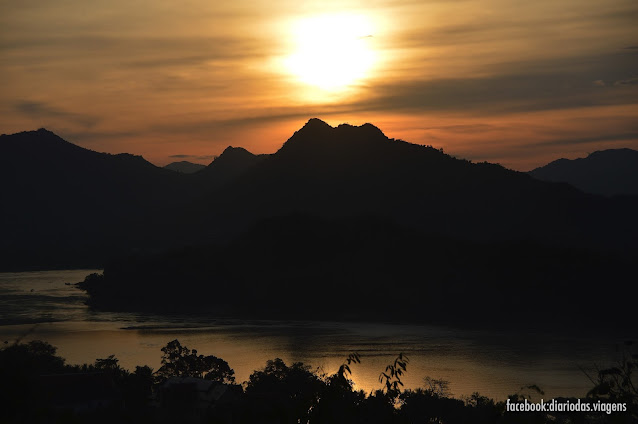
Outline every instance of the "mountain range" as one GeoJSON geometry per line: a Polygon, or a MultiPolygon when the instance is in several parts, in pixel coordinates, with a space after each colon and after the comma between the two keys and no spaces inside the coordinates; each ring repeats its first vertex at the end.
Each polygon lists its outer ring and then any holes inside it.
{"type": "Polygon", "coordinates": [[[350,319],[477,324],[487,322],[511,325],[629,325],[636,304],[632,277],[638,263],[638,196],[602,196],[586,193],[566,183],[546,181],[490,163],[475,163],[455,158],[436,149],[389,138],[372,124],[332,126],[312,118],[272,155],[255,155],[242,148],[230,147],[204,169],[188,174],[156,167],[137,155],[99,153],[78,147],[43,129],[0,137],[0,180],[3,196],[0,226],[0,270],[66,267],[104,267],[103,276],[90,276],[80,286],[88,292],[90,305],[97,309],[166,312],[201,312],[217,316],[296,319],[350,319]]]}
{"type": "Polygon", "coordinates": [[[163,167],[173,171],[187,174],[191,174],[200,171],[207,166],[187,161],[179,161],[173,162],[168,164],[163,167]]]}
{"type": "Polygon", "coordinates": [[[353,126],[345,124],[333,127],[318,119],[311,119],[272,155],[254,155],[242,148],[229,147],[207,167],[189,175],[156,167],[139,156],[98,153],[76,146],[45,129],[0,136],[0,179],[3,193],[1,259],[2,269],[91,265],[100,265],[112,257],[140,251],[158,251],[179,246],[230,241],[263,220],[294,215],[307,215],[322,219],[373,217],[429,233],[469,240],[535,240],[559,245],[600,246],[623,249],[635,243],[637,202],[633,197],[608,199],[583,193],[567,184],[545,182],[491,163],[474,163],[454,158],[436,149],[386,137],[379,129],[372,125],[353,126]]]}
{"type": "Polygon", "coordinates": [[[544,181],[565,182],[585,192],[607,196],[622,195],[638,195],[638,151],[625,148],[623,149],[612,149],[601,151],[596,151],[590,154],[585,158],[580,158],[572,160],[566,159],[559,159],[529,172],[534,177],[544,181]]]}
{"type": "Polygon", "coordinates": [[[2,238],[0,248],[3,258],[0,262],[0,269],[100,266],[110,255],[153,245],[163,238],[160,228],[186,205],[190,205],[224,181],[236,175],[236,169],[245,169],[244,160],[250,161],[254,155],[236,156],[229,150],[199,173],[189,175],[157,167],[141,157],[128,154],[113,154],[100,153],[79,147],[44,129],[0,136],[0,180],[3,196],[3,207],[0,213],[2,238]]]}

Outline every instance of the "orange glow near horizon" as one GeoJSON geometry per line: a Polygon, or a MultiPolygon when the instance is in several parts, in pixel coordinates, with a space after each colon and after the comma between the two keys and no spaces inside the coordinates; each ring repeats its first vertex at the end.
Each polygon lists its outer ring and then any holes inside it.
{"type": "Polygon", "coordinates": [[[523,171],[561,157],[583,157],[592,151],[620,147],[638,148],[638,132],[635,118],[638,107],[638,53],[634,17],[638,10],[637,3],[629,0],[611,0],[604,4],[593,0],[544,1],[510,5],[499,0],[468,0],[461,8],[449,2],[419,2],[396,0],[364,4],[359,0],[332,2],[282,0],[277,2],[239,0],[211,2],[194,0],[186,8],[182,4],[150,1],[96,0],[89,9],[81,0],[58,2],[35,0],[31,2],[7,2],[0,17],[2,59],[0,67],[0,133],[7,134],[44,127],[85,148],[110,153],[126,152],[141,155],[158,166],[180,159],[206,164],[230,145],[243,147],[255,153],[273,153],[310,118],[317,117],[333,125],[345,122],[359,125],[370,121],[390,137],[441,148],[455,156],[498,163],[523,171]]]}
{"type": "Polygon", "coordinates": [[[578,108],[559,111],[545,111],[503,114],[488,117],[481,115],[470,116],[455,113],[407,114],[372,113],[348,114],[325,114],[310,110],[308,116],[287,118],[262,123],[258,126],[240,125],[226,126],[216,134],[206,134],[190,133],[187,150],[171,140],[172,134],[164,136],[158,134],[147,137],[123,135],[115,139],[97,140],[87,145],[80,137],[63,133],[59,134],[71,142],[94,150],[115,153],[127,152],[139,155],[159,166],[182,160],[207,165],[228,146],[242,147],[255,154],[274,153],[299,129],[312,117],[321,119],[333,126],[345,123],[360,125],[369,122],[380,128],[386,136],[416,144],[431,145],[459,158],[494,162],[515,170],[527,171],[562,157],[572,159],[583,157],[596,150],[627,147],[638,149],[638,137],[615,140],[606,138],[615,128],[630,126],[638,112],[638,106],[607,106],[592,108],[578,108]],[[177,153],[188,153],[183,157],[174,157],[177,153]],[[561,148],[550,148],[555,143],[561,148]]]}

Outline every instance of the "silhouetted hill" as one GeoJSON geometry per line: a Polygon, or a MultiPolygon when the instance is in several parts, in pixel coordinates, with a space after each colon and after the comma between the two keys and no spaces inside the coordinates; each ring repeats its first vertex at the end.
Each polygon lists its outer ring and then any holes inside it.
{"type": "Polygon", "coordinates": [[[327,220],[373,218],[441,237],[483,242],[515,240],[527,240],[559,246],[584,246],[625,251],[636,248],[638,201],[634,198],[605,198],[585,194],[566,184],[544,182],[494,164],[461,161],[436,149],[386,137],[381,130],[370,124],[332,126],[313,118],[272,155],[254,155],[244,149],[230,147],[206,168],[190,176],[155,167],[140,157],[97,153],[75,146],[44,130],[1,137],[2,188],[8,207],[3,209],[2,265],[56,263],[60,266],[89,261],[102,263],[109,257],[133,251],[159,251],[183,246],[228,243],[261,220],[301,214],[327,220]]]}
{"type": "Polygon", "coordinates": [[[167,213],[173,201],[183,200],[191,195],[184,184],[182,176],[174,172],[156,167],[139,156],[124,154],[113,155],[91,151],[72,144],[44,129],[0,136],[0,182],[3,194],[1,250],[3,267],[17,267],[21,262],[33,266],[66,266],[76,264],[98,264],[103,261],[105,251],[121,246],[125,249],[138,244],[142,237],[135,233],[156,217],[167,213]]]}
{"type": "Polygon", "coordinates": [[[198,176],[201,180],[206,181],[208,188],[212,187],[217,188],[235,179],[260,162],[269,155],[255,155],[240,147],[236,147],[228,146],[222,153],[222,154],[205,167],[198,176]]]}
{"type": "Polygon", "coordinates": [[[78,266],[100,266],[107,257],[141,249],[161,249],[188,242],[196,237],[188,232],[193,229],[179,220],[185,211],[199,210],[201,199],[243,173],[265,156],[254,155],[241,148],[228,147],[219,158],[199,172],[188,175],[157,167],[140,157],[124,153],[115,155],[91,151],[68,142],[46,129],[0,136],[0,185],[3,195],[0,229],[3,235],[0,245],[0,269],[44,268],[78,266]]]}
{"type": "Polygon", "coordinates": [[[91,305],[99,309],[162,312],[210,313],[216,316],[251,318],[424,322],[473,326],[496,325],[518,328],[530,326],[541,328],[551,325],[585,326],[589,328],[631,326],[636,301],[630,281],[637,263],[635,257],[625,257],[577,248],[554,247],[528,241],[506,242],[474,242],[432,235],[395,225],[391,221],[368,218],[324,220],[301,215],[292,215],[262,221],[230,243],[184,248],[152,255],[139,254],[106,264],[103,277],[92,277],[80,285],[90,293],[91,305]]]}
{"type": "Polygon", "coordinates": [[[205,165],[198,164],[186,161],[179,161],[177,162],[173,162],[166,165],[162,168],[168,169],[173,171],[187,174],[191,174],[199,171],[205,168],[205,165]]]}
{"type": "Polygon", "coordinates": [[[203,202],[187,220],[200,227],[206,225],[211,234],[215,234],[214,222],[224,222],[224,228],[244,228],[260,219],[299,213],[330,219],[357,216],[375,216],[390,219],[402,225],[440,234],[476,240],[501,240],[532,239],[561,244],[614,245],[621,238],[625,244],[629,233],[634,235],[636,226],[628,217],[628,210],[636,210],[635,202],[627,200],[613,202],[584,194],[568,185],[542,182],[522,173],[509,170],[495,164],[471,162],[457,159],[429,146],[422,146],[388,138],[377,128],[370,124],[360,126],[340,125],[334,128],[317,119],[312,119],[293,135],[277,152],[253,167],[203,202]]]}
{"type": "Polygon", "coordinates": [[[528,172],[534,177],[540,180],[568,183],[585,192],[609,196],[618,195],[638,195],[638,151],[625,148],[599,151],[590,154],[586,157],[572,160],[566,159],[560,159],[528,172]]]}
{"type": "Polygon", "coordinates": [[[638,236],[638,196],[605,197],[586,194],[567,184],[545,182],[494,164],[462,161],[435,149],[388,138],[372,124],[332,126],[313,118],[272,155],[255,156],[243,149],[230,147],[204,170],[188,176],[156,167],[137,156],[100,154],[72,145],[45,129],[0,137],[0,180],[3,195],[1,267],[105,265],[105,277],[86,286],[96,308],[198,311],[232,314],[242,310],[261,316],[328,318],[372,317],[432,321],[501,320],[519,313],[534,321],[540,311],[549,314],[542,322],[598,317],[590,311],[626,313],[636,301],[630,275],[635,266],[638,236]],[[596,289],[604,283],[605,295],[596,289]]]}

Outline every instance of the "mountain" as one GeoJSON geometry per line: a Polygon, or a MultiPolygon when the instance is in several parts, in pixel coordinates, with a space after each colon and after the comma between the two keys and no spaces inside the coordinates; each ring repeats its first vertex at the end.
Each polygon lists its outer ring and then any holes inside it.
{"type": "Polygon", "coordinates": [[[427,234],[476,241],[531,240],[553,244],[618,249],[635,247],[637,202],[632,198],[607,199],[582,193],[568,184],[543,182],[525,174],[487,163],[473,163],[455,158],[436,149],[386,137],[383,132],[371,124],[331,126],[318,119],[311,119],[272,155],[255,155],[241,148],[229,147],[205,169],[193,174],[183,174],[156,167],[138,156],[98,153],[76,146],[43,129],[0,137],[0,186],[3,196],[0,251],[0,268],[32,266],[74,266],[97,263],[133,252],[149,252],[189,246],[232,242],[261,221],[301,215],[323,220],[374,218],[427,234]]]}
{"type": "Polygon", "coordinates": [[[192,246],[151,254],[138,254],[107,263],[103,275],[92,275],[79,285],[89,293],[89,304],[96,309],[113,310],[211,314],[217,318],[261,319],[395,321],[483,327],[491,324],[519,329],[530,326],[546,331],[551,326],[574,328],[634,328],[635,294],[633,283],[637,263],[636,256],[626,256],[571,247],[556,247],[529,241],[476,242],[432,235],[379,218],[359,217],[326,220],[304,215],[291,215],[261,221],[231,242],[192,246]]]}
{"type": "Polygon", "coordinates": [[[333,127],[318,119],[311,119],[274,153],[201,202],[185,220],[197,227],[207,229],[200,235],[213,239],[231,228],[244,229],[262,219],[298,214],[305,214],[324,219],[335,219],[359,216],[376,216],[423,231],[475,240],[506,240],[531,239],[561,244],[612,245],[635,225],[617,217],[625,215],[635,207],[586,195],[568,185],[542,182],[524,173],[513,171],[491,163],[473,163],[455,158],[436,149],[386,137],[381,130],[370,124],[355,126],[344,124],[333,127]],[[223,222],[223,230],[218,227],[218,222],[223,222]]]}
{"type": "Polygon", "coordinates": [[[220,156],[203,169],[198,177],[202,180],[206,182],[208,187],[220,187],[226,183],[235,179],[266,158],[269,155],[255,155],[243,148],[229,146],[224,150],[220,156]]]}
{"type": "Polygon", "coordinates": [[[162,215],[172,199],[188,197],[180,174],[156,167],[139,156],[124,154],[111,155],[88,150],[67,142],[50,131],[40,130],[0,136],[0,180],[3,196],[1,227],[3,236],[0,248],[5,257],[2,262],[15,266],[24,261],[43,266],[60,265],[77,262],[89,264],[99,262],[106,249],[118,245],[127,246],[135,244],[130,229],[142,227],[151,215],[162,215]]]}
{"type": "Polygon", "coordinates": [[[638,151],[625,148],[623,149],[612,149],[593,152],[586,157],[572,160],[566,159],[559,159],[529,172],[533,177],[544,181],[565,182],[587,193],[609,196],[620,195],[638,195],[638,151]]]}
{"type": "Polygon", "coordinates": [[[195,173],[205,168],[205,165],[198,164],[186,161],[179,161],[177,162],[173,162],[166,165],[163,168],[182,173],[189,174],[195,173]]]}
{"type": "Polygon", "coordinates": [[[141,249],[166,247],[183,240],[191,240],[188,227],[175,219],[184,211],[198,208],[198,200],[230,182],[263,158],[240,148],[229,148],[209,166],[194,174],[185,174],[157,167],[141,157],[124,153],[115,155],[92,151],[73,144],[45,129],[0,136],[0,188],[3,194],[3,207],[0,211],[0,269],[17,269],[35,267],[99,266],[109,257],[141,249]]]}
{"type": "Polygon", "coordinates": [[[94,307],[106,309],[207,312],[235,316],[239,313],[260,317],[324,319],[371,319],[476,323],[488,318],[496,322],[527,323],[600,323],[611,317],[625,317],[636,306],[632,280],[638,249],[638,196],[605,197],[587,194],[565,183],[546,182],[490,163],[474,163],[452,157],[436,149],[393,139],[371,124],[333,126],[312,118],[271,155],[254,155],[241,148],[229,148],[206,168],[194,174],[181,174],[154,166],[138,156],[97,153],[68,143],[49,131],[41,130],[0,137],[0,183],[3,195],[0,226],[0,268],[104,265],[104,277],[93,277],[84,284],[94,307]]]}

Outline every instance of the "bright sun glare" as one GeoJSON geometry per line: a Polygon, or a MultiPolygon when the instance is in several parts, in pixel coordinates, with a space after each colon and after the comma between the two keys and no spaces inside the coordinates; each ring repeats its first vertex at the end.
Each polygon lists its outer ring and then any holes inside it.
{"type": "Polygon", "coordinates": [[[370,46],[370,39],[373,33],[373,27],[369,19],[362,15],[346,14],[316,16],[297,21],[293,29],[297,49],[286,59],[286,65],[289,71],[301,82],[327,90],[340,90],[365,78],[373,65],[376,57],[370,46]]]}

